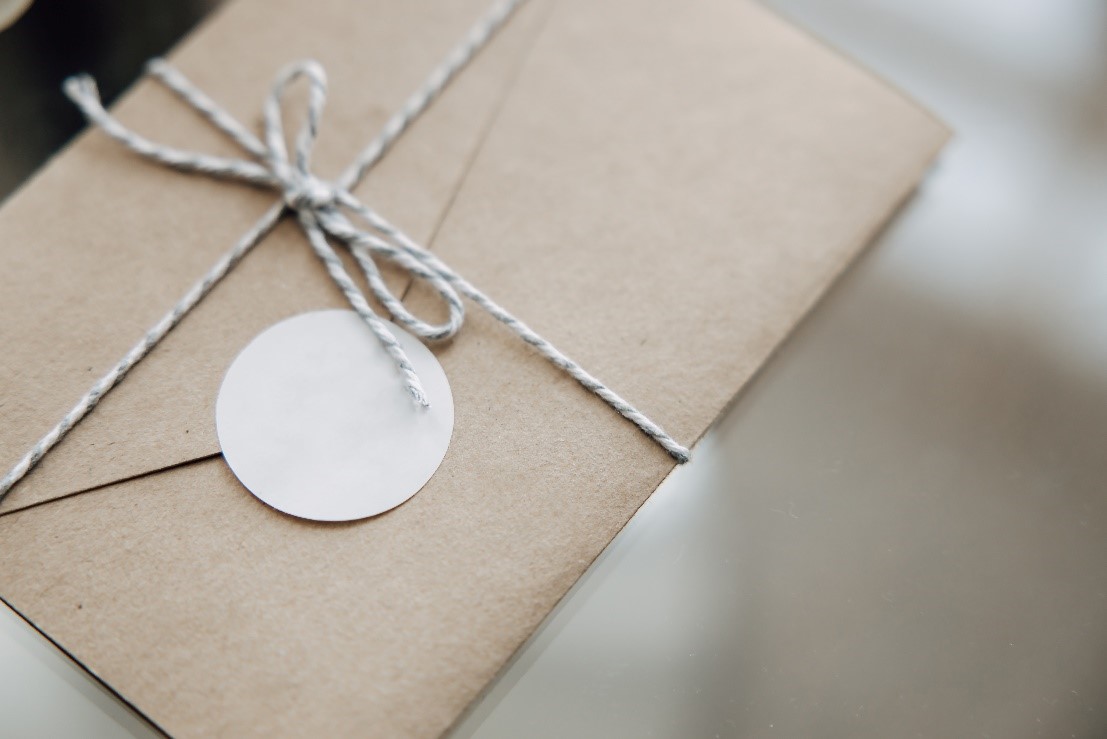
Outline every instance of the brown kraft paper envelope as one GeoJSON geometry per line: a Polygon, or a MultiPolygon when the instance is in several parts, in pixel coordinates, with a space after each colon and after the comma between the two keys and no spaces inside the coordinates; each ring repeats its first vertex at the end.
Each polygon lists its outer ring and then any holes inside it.
{"type": "MultiPolygon", "coordinates": [[[[248,495],[219,458],[212,414],[219,381],[236,353],[261,331],[290,314],[345,305],[293,224],[286,220],[0,505],[0,597],[163,730],[181,736],[435,736],[446,730],[670,471],[675,462],[645,436],[474,307],[458,339],[434,349],[450,380],[457,410],[454,438],[441,469],[414,499],[385,515],[352,524],[314,524],[280,514],[248,495]]],[[[911,190],[948,136],[944,127],[905,98],[753,4],[734,0],[536,1],[523,9],[383,160],[357,193],[685,443],[696,440],[911,190]]],[[[274,194],[168,171],[126,154],[96,131],[81,136],[0,210],[0,465],[6,470],[274,200],[274,194]]],[[[294,58],[317,57],[328,69],[332,90],[316,156],[318,173],[333,177],[486,8],[486,0],[384,2],[236,0],[190,37],[170,58],[241,120],[254,123],[274,71],[294,58]]],[[[159,88],[141,82],[114,110],[129,126],[167,143],[217,153],[235,153],[159,88]]],[[[419,313],[435,315],[434,301],[416,287],[406,301],[419,313]]]]}

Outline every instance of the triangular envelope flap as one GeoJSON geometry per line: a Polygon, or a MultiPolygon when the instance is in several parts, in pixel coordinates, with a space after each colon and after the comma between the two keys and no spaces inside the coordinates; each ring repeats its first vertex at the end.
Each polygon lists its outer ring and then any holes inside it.
{"type": "MultiPolygon", "coordinates": [[[[276,194],[163,169],[131,155],[98,131],[90,131],[65,150],[0,209],[0,466],[6,471],[278,198],[276,194]]],[[[219,452],[212,414],[219,381],[233,357],[253,336],[282,318],[310,309],[346,305],[296,228],[284,222],[3,501],[0,513],[219,452]]],[[[238,0],[219,12],[175,51],[170,61],[249,127],[260,121],[261,103],[277,71],[291,61],[313,57],[323,63],[329,76],[330,94],[314,159],[321,176],[336,176],[487,8],[487,0],[388,2],[238,0]]],[[[545,10],[532,6],[521,11],[383,160],[356,192],[419,240],[431,238],[538,27],[545,10]]],[[[242,156],[162,88],[142,81],[114,110],[132,128],[163,143],[216,154],[242,156]]],[[[406,277],[386,270],[386,278],[402,292],[406,277]]],[[[290,105],[288,134],[300,126],[290,105]]]]}
{"type": "MultiPolygon", "coordinates": [[[[911,100],[754,3],[707,0],[675,4],[662,0],[560,0],[438,235],[435,252],[686,444],[694,442],[913,189],[950,134],[943,125],[911,100]]],[[[496,348],[523,364],[496,413],[529,413],[541,418],[572,411],[540,386],[568,380],[542,363],[508,350],[514,338],[502,331],[504,347],[496,348]]],[[[643,454],[662,451],[595,399],[587,419],[579,419],[580,433],[594,438],[597,451],[640,443],[643,454]]],[[[453,382],[478,370],[452,364],[465,345],[464,337],[439,355],[453,382]]],[[[503,442],[495,416],[474,420],[493,448],[503,442]]],[[[430,292],[417,285],[408,302],[417,310],[429,305],[430,292]]],[[[504,473],[521,462],[503,454],[504,473]]]]}

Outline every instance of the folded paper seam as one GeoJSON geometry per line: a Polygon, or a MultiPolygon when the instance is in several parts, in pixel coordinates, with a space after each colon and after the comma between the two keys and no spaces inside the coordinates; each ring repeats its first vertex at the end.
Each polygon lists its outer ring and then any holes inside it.
{"type": "Polygon", "coordinates": [[[457,334],[465,319],[461,296],[467,297],[648,435],[680,463],[688,462],[691,453],[654,422],[372,209],[360,202],[350,191],[526,0],[503,0],[486,13],[333,184],[312,175],[309,164],[328,90],[324,68],[312,60],[291,64],[279,73],[264,104],[264,143],[167,63],[157,58],[147,65],[147,72],[257,160],[227,158],[176,149],[151,141],[128,129],[103,108],[93,79],[83,74],[66,80],[64,90],[92,124],[138,155],[175,169],[279,190],[282,198],[156,323],[0,481],[0,500],[143,359],[272,229],[287,210],[294,212],[311,246],[356,313],[363,319],[392,359],[415,403],[425,407],[430,402],[402,347],[347,272],[330,241],[334,240],[349,250],[364,275],[369,288],[392,317],[423,340],[442,340],[457,334]],[[383,256],[431,286],[448,307],[448,318],[441,325],[431,325],[410,313],[384,283],[373,256],[383,256]],[[288,86],[302,77],[309,82],[309,98],[305,121],[296,137],[290,162],[279,104],[288,86]],[[355,227],[346,212],[357,216],[370,230],[355,227]]]}

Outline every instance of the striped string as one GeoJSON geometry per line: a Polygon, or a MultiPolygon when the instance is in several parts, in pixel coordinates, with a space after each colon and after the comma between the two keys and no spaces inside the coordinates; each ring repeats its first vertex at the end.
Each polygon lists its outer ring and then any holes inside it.
{"type": "Polygon", "coordinates": [[[426,407],[431,402],[402,347],[346,269],[334,246],[350,251],[372,293],[394,321],[427,342],[453,337],[462,327],[465,311],[462,297],[468,298],[631,422],[683,464],[691,454],[653,421],[371,208],[356,199],[350,191],[526,0],[507,0],[494,6],[433,72],[335,182],[326,182],[311,174],[311,157],[327,95],[326,74],[316,61],[301,61],[280,71],[264,104],[264,133],[260,140],[166,62],[156,58],[147,65],[148,73],[247,152],[252,159],[227,158],[173,148],[149,140],[125,127],[103,108],[94,80],[84,74],[66,80],[64,90],[91,123],[137,155],[175,169],[275,189],[283,197],[154,325],[0,481],[0,500],[230,272],[272,229],[286,212],[294,213],[310,245],[348,301],[393,360],[403,384],[415,403],[426,407]],[[447,307],[448,316],[441,324],[431,324],[413,315],[387,287],[374,260],[379,257],[392,262],[433,289],[447,307]],[[286,145],[280,104],[289,86],[301,78],[309,85],[306,118],[295,139],[291,158],[286,145]]]}

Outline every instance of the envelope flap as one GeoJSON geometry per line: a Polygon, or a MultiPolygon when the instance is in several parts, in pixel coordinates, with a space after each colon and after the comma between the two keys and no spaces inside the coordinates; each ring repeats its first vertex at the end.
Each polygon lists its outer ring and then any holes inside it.
{"type": "MultiPolygon", "coordinates": [[[[273,193],[176,173],[137,159],[96,130],[82,135],[0,209],[0,415],[0,465],[6,470],[77,401],[277,199],[273,193]]],[[[284,222],[2,502],[1,513],[220,452],[213,422],[214,400],[221,377],[236,353],[257,333],[283,318],[306,310],[346,305],[294,225],[284,222]]],[[[240,0],[227,6],[176,50],[170,60],[241,121],[252,126],[260,119],[261,102],[277,70],[295,59],[316,58],[327,67],[331,92],[315,154],[316,170],[323,176],[336,176],[486,9],[486,0],[386,2],[240,0]],[[247,35],[251,53],[240,50],[247,35]]],[[[419,239],[431,238],[542,19],[541,2],[520,12],[371,173],[357,193],[419,239]]],[[[114,109],[125,124],[156,140],[191,150],[242,156],[161,87],[142,81],[114,109]]],[[[407,278],[386,271],[386,278],[402,293],[407,278]]],[[[300,122],[291,117],[285,128],[293,132],[300,122]]]]}
{"type": "MultiPolygon", "coordinates": [[[[674,5],[666,0],[560,0],[443,224],[434,252],[687,445],[696,441],[915,187],[949,137],[949,130],[917,103],[751,1],[701,0],[674,5]]],[[[528,362],[503,390],[503,405],[542,419],[575,412],[547,387],[572,382],[536,357],[514,349],[512,335],[500,330],[496,348],[483,344],[481,352],[504,352],[499,361],[528,362]]],[[[591,399],[587,417],[573,423],[601,455],[634,450],[670,463],[663,451],[598,401],[591,399]]],[[[542,458],[555,439],[530,436],[534,449],[502,436],[493,417],[476,424],[492,449],[516,448],[515,454],[498,454],[505,475],[522,460],[542,458]]],[[[474,358],[462,339],[439,354],[454,383],[457,374],[485,376],[488,362],[474,358]],[[453,369],[461,351],[470,353],[465,366],[453,369]]],[[[430,292],[417,285],[408,303],[425,308],[430,292]]]]}

